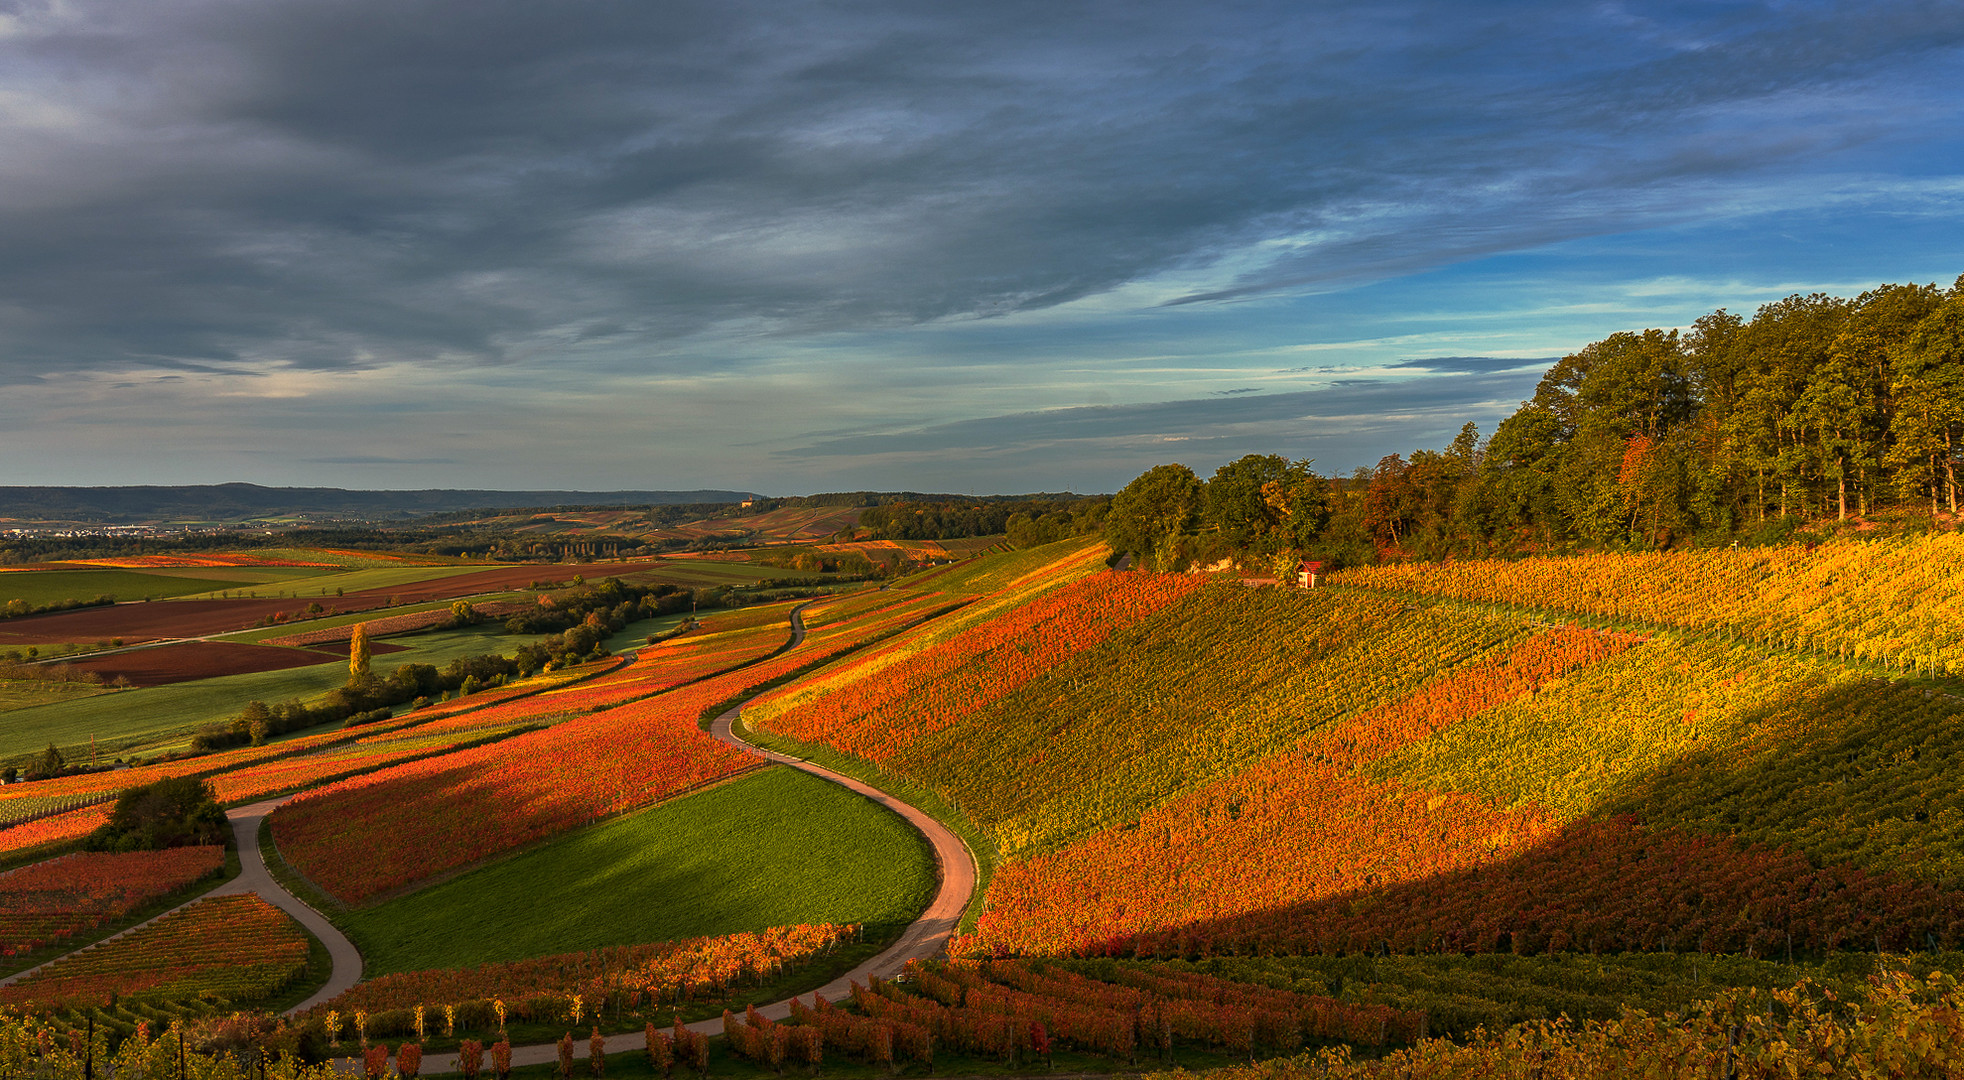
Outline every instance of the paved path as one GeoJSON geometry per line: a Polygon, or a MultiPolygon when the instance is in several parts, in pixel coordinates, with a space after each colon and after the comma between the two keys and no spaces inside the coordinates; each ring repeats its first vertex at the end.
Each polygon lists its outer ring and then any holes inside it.
{"type": "MultiPolygon", "coordinates": [[[[908,804],[859,781],[800,759],[769,752],[745,742],[733,729],[746,700],[712,720],[711,735],[745,751],[840,784],[902,816],[930,841],[938,863],[939,887],[927,909],[892,946],[817,990],[831,1001],[846,998],[852,981],[864,984],[871,978],[896,975],[909,960],[930,958],[941,954],[968,904],[976,883],[976,865],[966,845],[941,823],[908,804]]],[[[557,1046],[552,1044],[513,1047],[512,1064],[516,1066],[557,1062],[557,1046]]],[[[626,1033],[607,1037],[605,1046],[608,1054],[642,1050],[644,1034],[626,1033]]],[[[428,1075],[457,1071],[456,1054],[430,1054],[423,1059],[423,1071],[428,1075]]],[[[768,1019],[781,1020],[790,1016],[790,999],[758,1008],[768,1019]]],[[[798,647],[805,633],[800,613],[795,609],[791,616],[793,633],[789,649],[798,647]]],[[[721,1035],[721,1017],[688,1024],[692,1030],[721,1035]]],[[[581,1058],[586,1055],[586,1039],[575,1032],[581,1058]]],[[[343,1068],[353,1068],[353,1059],[345,1059],[343,1068]]]]}
{"type": "Polygon", "coordinates": [[[358,948],[324,916],[288,891],[273,878],[261,856],[258,837],[265,818],[294,795],[236,808],[228,812],[237,840],[243,870],[238,877],[207,895],[220,895],[251,892],[288,913],[325,944],[332,964],[330,978],[314,994],[288,1011],[287,1015],[296,1015],[346,991],[361,981],[363,961],[358,948]]]}
{"type": "Polygon", "coordinates": [[[127,936],[208,897],[252,893],[285,911],[325,943],[333,968],[327,983],[309,998],[289,1011],[289,1015],[299,1013],[356,985],[361,979],[362,959],[357,947],[322,915],[286,890],[272,877],[261,856],[258,843],[259,829],[273,809],[294,797],[288,796],[232,809],[227,814],[235,834],[241,866],[240,875],[186,902],[92,945],[64,955],[0,981],[0,986],[11,984],[65,958],[127,936]]]}

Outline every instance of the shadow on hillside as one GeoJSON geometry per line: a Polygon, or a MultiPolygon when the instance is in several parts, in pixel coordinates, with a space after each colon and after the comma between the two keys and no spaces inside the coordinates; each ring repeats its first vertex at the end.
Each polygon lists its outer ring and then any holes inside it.
{"type": "Polygon", "coordinates": [[[1896,684],[1871,681],[1829,688],[1747,718],[1744,742],[1686,755],[1627,788],[1602,813],[1467,870],[1086,944],[1084,952],[1126,955],[1398,951],[1708,951],[1775,957],[1796,949],[1876,948],[1904,951],[1964,945],[1964,893],[1957,888],[1964,861],[1964,795],[1955,781],[1964,749],[1964,703],[1896,684]]]}

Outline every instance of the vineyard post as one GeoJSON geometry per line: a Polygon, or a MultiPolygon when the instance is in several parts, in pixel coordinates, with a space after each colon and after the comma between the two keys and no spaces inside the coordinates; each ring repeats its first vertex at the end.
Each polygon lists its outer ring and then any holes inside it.
{"type": "Polygon", "coordinates": [[[87,1028],[87,1049],[85,1054],[84,1073],[85,1080],[94,1080],[93,1060],[94,1040],[94,1013],[92,1012],[88,1015],[87,1028]]]}

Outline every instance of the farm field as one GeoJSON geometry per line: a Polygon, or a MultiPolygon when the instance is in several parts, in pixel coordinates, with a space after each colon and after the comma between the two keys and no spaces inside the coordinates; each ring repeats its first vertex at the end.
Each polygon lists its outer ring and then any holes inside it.
{"type": "MultiPolygon", "coordinates": [[[[715,741],[702,730],[704,716],[723,703],[834,654],[897,631],[938,611],[935,595],[902,595],[891,607],[812,633],[803,649],[718,675],[712,673],[771,655],[787,636],[773,623],[701,638],[709,654],[699,656],[688,637],[666,644],[610,679],[498,708],[516,715],[601,707],[601,711],[474,750],[379,771],[308,793],[276,812],[270,825],[287,861],[338,901],[357,905],[461,867],[538,842],[596,818],[632,810],[757,767],[759,760],[715,741]],[[560,763],[561,775],[538,766],[541,761],[560,763]]],[[[482,723],[488,714],[463,718],[467,724],[482,723]]]]}
{"type": "Polygon", "coordinates": [[[111,692],[108,688],[84,683],[25,680],[0,680],[0,712],[70,701],[111,692]]]}
{"type": "MultiPolygon", "coordinates": [[[[187,598],[147,604],[130,604],[0,620],[0,648],[55,642],[85,642],[119,638],[133,642],[164,638],[203,637],[253,629],[271,615],[299,616],[307,603],[319,603],[347,613],[507,592],[538,582],[558,586],[581,576],[596,581],[606,576],[658,570],[652,563],[636,562],[504,566],[491,568],[423,567],[374,571],[382,585],[348,589],[344,583],[355,576],[338,574],[304,585],[288,582],[275,587],[220,590],[232,592],[231,599],[187,598]],[[259,598],[238,598],[240,591],[260,593],[259,598]],[[346,595],[329,595],[341,587],[346,595]]],[[[724,576],[725,581],[742,584],[789,573],[760,568],[724,576]]]]}
{"type": "Polygon", "coordinates": [[[1954,571],[1964,557],[1964,533],[1918,537],[1835,540],[1825,544],[1663,553],[1641,553],[1354,568],[1336,574],[1333,582],[1357,587],[1528,606],[1575,615],[1596,615],[1713,632],[1797,651],[1808,651],[1905,670],[1964,675],[1964,646],[1954,631],[1964,614],[1964,583],[1954,571]]]}
{"type": "Polygon", "coordinates": [[[126,601],[153,597],[164,598],[199,593],[226,586],[224,581],[109,569],[22,570],[0,575],[0,608],[17,599],[31,606],[70,601],[89,601],[105,594],[126,601]]]}
{"type": "Polygon", "coordinates": [[[576,832],[400,898],[335,916],[362,947],[370,974],[472,966],[570,951],[741,932],[802,923],[865,923],[872,938],[891,936],[921,909],[934,885],[932,862],[919,835],[890,813],[832,784],[789,769],[773,768],[637,813],[576,832]],[[526,904],[509,904],[503,898],[523,894],[526,904]]]}
{"type": "MultiPolygon", "coordinates": [[[[954,958],[775,1023],[734,1016],[719,1058],[737,1076],[765,1075],[814,1039],[839,1072],[948,1065],[1027,1071],[1046,1041],[1087,1072],[1171,1060],[1211,1066],[1342,1043],[1364,1057],[1567,1014],[1579,1040],[1626,1006],[1696,1012],[1715,994],[1766,995],[1807,977],[1845,999],[1894,1010],[1889,970],[1964,971],[1964,796],[1958,788],[1964,701],[1946,692],[1949,659],[1934,634],[1949,594],[1935,539],[1737,555],[1604,560],[1600,573],[1735,589],[1752,573],[1803,579],[1818,556],[1865,606],[1910,602],[1869,578],[1875,565],[1920,575],[1936,615],[1875,614],[1918,660],[1839,645],[1808,613],[1838,596],[1827,576],[1761,610],[1664,590],[1657,618],[1638,618],[1597,596],[1568,608],[1548,601],[1586,576],[1587,559],[1511,564],[1512,595],[1398,566],[1344,573],[1331,589],[1254,588],[1201,575],[1108,571],[1102,545],[1082,539],[984,556],[876,587],[803,601],[804,644],[784,653],[792,602],[702,613],[701,626],[648,646],[639,626],[680,627],[679,613],[616,633],[640,658],[592,679],[505,701],[510,687],[340,735],[217,755],[219,797],[234,802],[313,785],[270,817],[263,843],[309,880],[381,980],[343,1000],[378,1015],[376,1034],[409,1038],[408,997],[522,977],[496,965],[552,956],[550,980],[623,969],[597,951],[803,924],[864,923],[869,942],[892,937],[922,907],[938,879],[921,837],[886,810],[808,774],[741,754],[703,733],[709,715],[754,692],[743,721],[780,749],[857,762],[854,774],[922,793],[972,841],[987,885],[979,916],[949,946],[954,958]]],[[[517,640],[485,627],[407,636],[377,664],[506,648],[517,640]]],[[[76,834],[106,813],[97,806],[5,830],[21,839],[76,834]]],[[[532,1012],[572,1007],[566,986],[532,981],[532,1012]]],[[[1657,1040],[1706,1038],[1694,1022],[1658,1027],[1657,1040]]],[[[636,1030],[612,988],[609,1030],[636,1030]]]]}
{"type": "Polygon", "coordinates": [[[60,960],[14,984],[0,988],[0,1004],[21,1007],[80,1009],[109,1007],[122,998],[180,999],[209,994],[237,1005],[268,999],[304,974],[309,956],[309,938],[289,916],[250,894],[207,898],[129,935],[60,960]]]}
{"type": "MultiPolygon", "coordinates": [[[[263,585],[245,587],[246,591],[269,597],[275,594],[300,599],[329,597],[338,593],[371,592],[413,586],[422,587],[456,578],[485,574],[486,570],[482,565],[458,566],[389,566],[351,570],[317,570],[305,576],[290,576],[274,579],[263,585]]],[[[217,587],[201,598],[217,598],[220,593],[238,593],[241,587],[234,585],[217,587]]]]}
{"type": "MultiPolygon", "coordinates": [[[[214,677],[186,683],[132,690],[14,710],[0,729],[0,760],[17,759],[42,750],[52,741],[66,748],[87,747],[92,736],[104,761],[135,752],[145,754],[184,745],[192,731],[204,724],[231,718],[249,700],[275,701],[313,697],[346,683],[347,661],[328,653],[315,653],[319,660],[308,666],[258,673],[214,677]]],[[[527,639],[506,636],[497,627],[483,626],[415,635],[390,642],[404,650],[377,658],[377,667],[385,671],[400,663],[427,663],[441,667],[457,657],[509,651],[527,639]]]]}
{"type": "Polygon", "coordinates": [[[30,866],[0,877],[0,955],[9,958],[28,956],[60,948],[76,937],[196,883],[215,878],[225,866],[225,850],[214,845],[122,853],[81,853],[30,866]]]}
{"type": "MultiPolygon", "coordinates": [[[[134,687],[151,687],[231,675],[250,674],[301,667],[332,661],[331,654],[304,649],[265,647],[236,642],[179,642],[72,661],[73,670],[94,674],[107,684],[120,680],[134,687]]],[[[378,644],[374,650],[379,654],[399,649],[378,644]]]]}

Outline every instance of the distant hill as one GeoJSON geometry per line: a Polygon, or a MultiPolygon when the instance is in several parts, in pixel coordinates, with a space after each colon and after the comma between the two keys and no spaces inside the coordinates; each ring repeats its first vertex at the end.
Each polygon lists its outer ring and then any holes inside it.
{"type": "Polygon", "coordinates": [[[375,518],[401,517],[466,510],[558,506],[631,506],[739,503],[755,497],[750,493],[720,490],[670,491],[507,491],[448,489],[400,490],[354,490],[334,488],[277,488],[241,483],[215,485],[91,487],[0,487],[0,517],[24,521],[135,523],[174,521],[233,522],[298,515],[375,518]]]}

